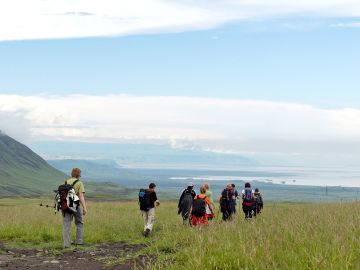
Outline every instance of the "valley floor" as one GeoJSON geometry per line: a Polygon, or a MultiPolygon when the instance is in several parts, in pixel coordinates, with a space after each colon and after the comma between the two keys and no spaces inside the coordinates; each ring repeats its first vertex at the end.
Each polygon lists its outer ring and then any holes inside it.
{"type": "Polygon", "coordinates": [[[360,269],[360,203],[304,204],[270,203],[266,205],[263,213],[255,219],[246,222],[239,208],[236,216],[229,222],[222,222],[219,213],[217,217],[208,227],[194,228],[182,225],[181,217],[177,213],[176,202],[165,202],[157,209],[155,229],[149,238],[144,238],[141,234],[143,227],[142,218],[136,202],[90,202],[88,208],[89,212],[85,219],[85,239],[87,246],[80,249],[73,248],[62,250],[61,215],[54,215],[50,208],[39,207],[40,200],[35,199],[0,200],[0,269],[25,269],[30,267],[38,269],[58,269],[80,264],[88,269],[125,269],[140,268],[151,269],[331,269],[360,269]]]}

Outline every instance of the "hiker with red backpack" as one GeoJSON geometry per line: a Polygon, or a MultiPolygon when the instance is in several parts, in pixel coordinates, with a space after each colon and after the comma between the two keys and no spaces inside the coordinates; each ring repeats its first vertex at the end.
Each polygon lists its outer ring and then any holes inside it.
{"type": "Polygon", "coordinates": [[[69,187],[67,192],[60,192],[59,198],[60,204],[61,209],[63,214],[63,233],[64,247],[70,247],[71,243],[70,238],[71,222],[74,217],[76,228],[76,238],[75,245],[83,245],[83,216],[86,216],[87,211],[84,194],[85,193],[85,189],[83,184],[80,180],[81,174],[81,170],[78,168],[73,168],[71,174],[71,178],[65,181],[65,185],[59,186],[59,192],[62,186],[64,191],[68,185],[69,187]],[[70,201],[72,200],[69,196],[71,192],[75,192],[76,196],[74,202],[70,201]],[[76,203],[77,199],[76,198],[77,196],[80,203],[76,203]]]}
{"type": "Polygon", "coordinates": [[[251,186],[249,182],[245,183],[245,188],[242,192],[242,203],[243,211],[245,215],[245,219],[252,218],[252,214],[254,199],[254,192],[251,188],[251,186]]]}
{"type": "Polygon", "coordinates": [[[207,207],[209,209],[212,216],[214,217],[214,210],[211,204],[211,202],[209,198],[205,195],[206,191],[206,187],[202,186],[200,188],[200,194],[196,196],[195,197],[192,204],[191,211],[191,225],[193,226],[197,226],[208,225],[208,215],[206,212],[207,207]]]}
{"type": "Polygon", "coordinates": [[[152,231],[155,219],[155,206],[159,206],[160,202],[157,198],[156,192],[155,190],[156,186],[155,183],[150,183],[148,189],[140,189],[139,195],[139,199],[140,209],[142,213],[142,215],[144,219],[144,227],[143,236],[148,237],[151,232],[152,231]]]}

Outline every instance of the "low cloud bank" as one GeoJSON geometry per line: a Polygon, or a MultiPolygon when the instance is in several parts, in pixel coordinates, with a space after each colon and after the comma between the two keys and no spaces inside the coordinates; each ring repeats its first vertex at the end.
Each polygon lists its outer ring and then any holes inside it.
{"type": "Polygon", "coordinates": [[[303,104],[250,100],[185,97],[154,97],[117,95],[101,96],[73,95],[60,97],[52,96],[34,96],[0,95],[0,129],[16,138],[25,138],[32,141],[51,140],[94,142],[144,143],[168,144],[175,148],[199,149],[216,152],[255,155],[259,153],[284,154],[298,157],[304,154],[313,154],[314,158],[321,154],[329,155],[333,153],[358,155],[360,131],[360,110],[352,108],[336,109],[323,109],[303,104]]]}

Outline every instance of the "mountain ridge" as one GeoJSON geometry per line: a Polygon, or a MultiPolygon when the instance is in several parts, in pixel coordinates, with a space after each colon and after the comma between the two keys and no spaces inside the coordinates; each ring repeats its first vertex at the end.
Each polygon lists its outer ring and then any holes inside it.
{"type": "Polygon", "coordinates": [[[45,160],[30,149],[30,148],[7,135],[4,132],[0,131],[0,197],[27,196],[39,196],[53,190],[58,184],[68,177],[66,174],[50,166],[45,160]]]}

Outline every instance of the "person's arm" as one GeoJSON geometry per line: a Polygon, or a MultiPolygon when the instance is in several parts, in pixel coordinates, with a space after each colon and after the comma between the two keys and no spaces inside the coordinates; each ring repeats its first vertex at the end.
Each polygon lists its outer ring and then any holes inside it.
{"type": "Polygon", "coordinates": [[[206,199],[208,199],[207,202],[207,203],[212,214],[215,215],[215,212],[213,207],[209,198],[206,199]]]}
{"type": "Polygon", "coordinates": [[[86,204],[85,200],[84,193],[80,192],[79,195],[79,197],[80,203],[83,209],[83,215],[86,215],[87,211],[86,204]]]}
{"type": "Polygon", "coordinates": [[[160,201],[159,201],[155,192],[153,193],[154,195],[153,194],[154,198],[154,201],[156,206],[159,206],[160,205],[160,201]]]}

